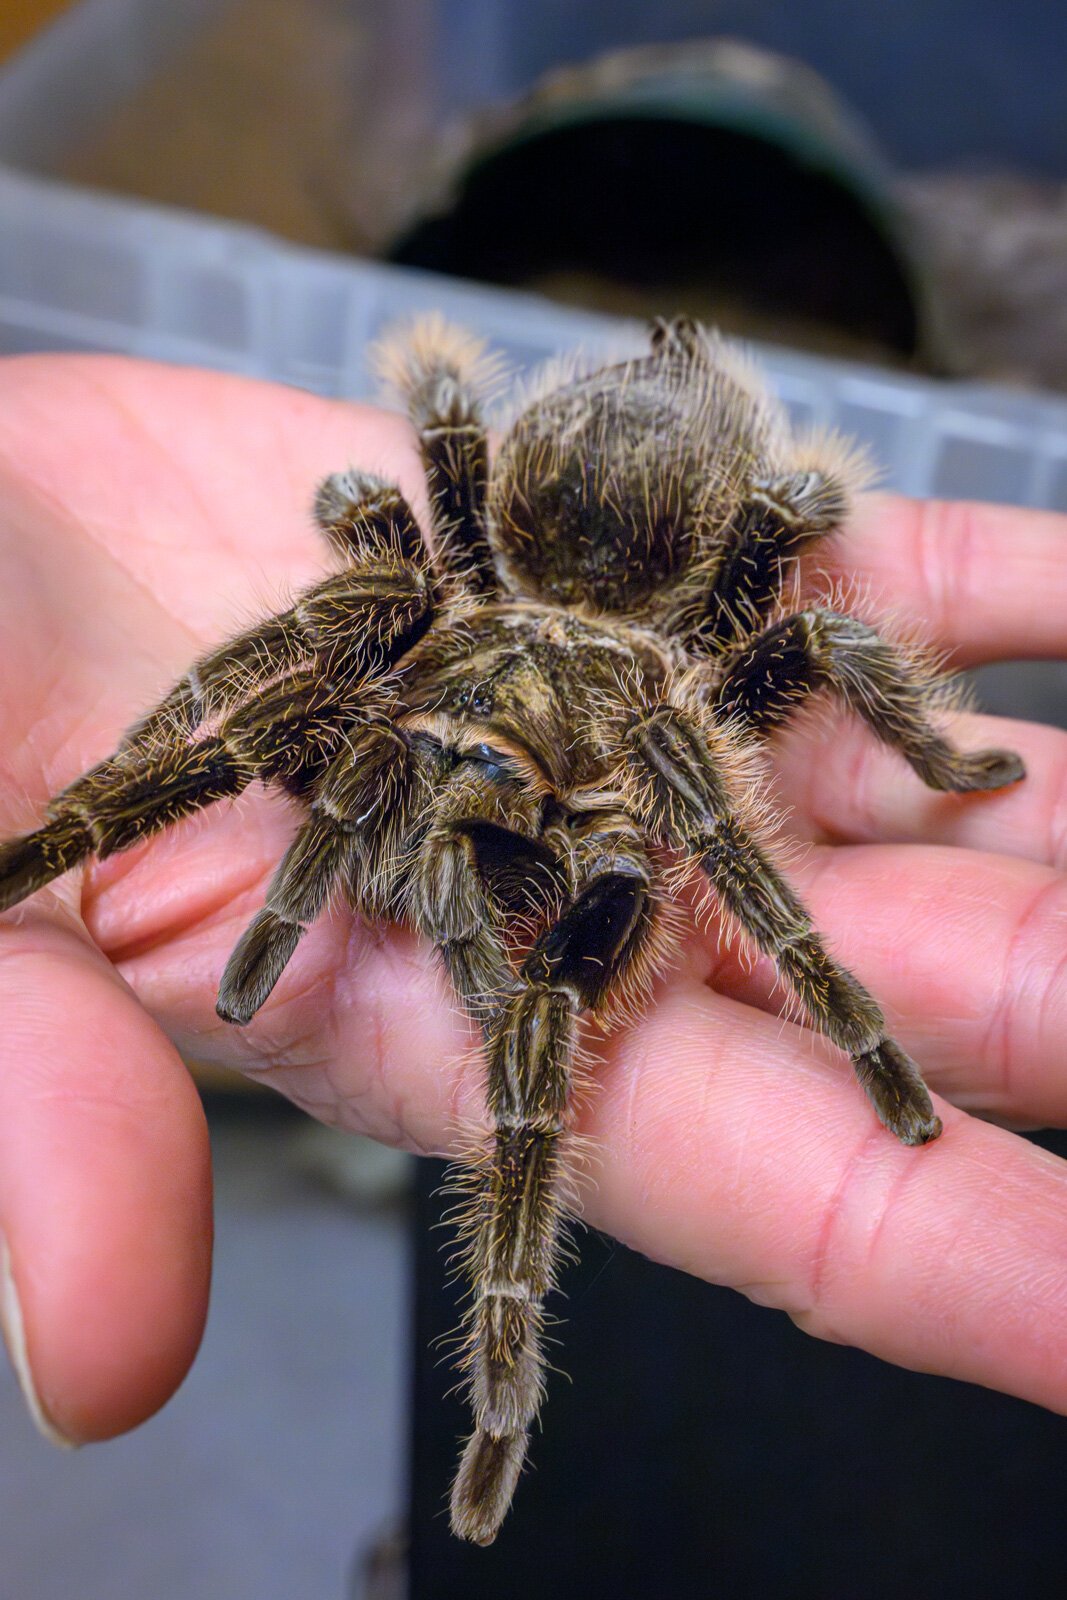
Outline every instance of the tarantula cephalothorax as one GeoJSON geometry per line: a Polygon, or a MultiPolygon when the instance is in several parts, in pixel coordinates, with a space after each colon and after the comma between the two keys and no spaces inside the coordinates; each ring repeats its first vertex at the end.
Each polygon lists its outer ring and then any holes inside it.
{"type": "Polygon", "coordinates": [[[0,847],[0,911],[92,855],[104,857],[257,780],[277,783],[304,802],[308,813],[222,976],[218,1012],[243,1024],[264,1004],[304,932],[336,890],[369,917],[406,917],[437,945],[454,988],[485,1036],[489,1133],[471,1167],[464,1233],[471,1290],[462,1357],[475,1421],[452,1492],[454,1530],[482,1544],[494,1539],[513,1492],[543,1391],[543,1303],[554,1282],[565,1202],[577,1021],[586,1010],[608,1020],[640,1001],[672,942],[665,862],[705,883],[750,943],[773,960],[785,989],[808,1019],[847,1054],[882,1123],[907,1145],[935,1139],[941,1128],[917,1067],[889,1036],[875,1000],[829,953],[768,849],[747,757],[811,695],[824,689],[857,714],[936,790],[997,789],[1024,774],[1009,751],[957,752],[937,729],[942,686],[913,653],[824,604],[785,610],[782,594],[799,552],[845,520],[857,477],[856,458],[832,439],[793,439],[781,412],[737,353],[687,320],[655,324],[647,354],[585,374],[559,372],[526,395],[491,464],[479,392],[487,371],[479,345],[433,318],[383,347],[383,367],[405,397],[420,443],[434,528],[431,552],[398,488],[355,469],[325,480],[314,513],[342,568],[301,595],[293,606],[202,658],[106,759],[52,800],[39,830],[0,847]]]}

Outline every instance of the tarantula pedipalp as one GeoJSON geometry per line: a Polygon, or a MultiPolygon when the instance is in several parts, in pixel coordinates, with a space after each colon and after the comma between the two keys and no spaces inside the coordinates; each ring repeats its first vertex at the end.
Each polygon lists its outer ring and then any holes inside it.
{"type": "Polygon", "coordinates": [[[479,393],[481,347],[433,319],[386,349],[386,364],[407,402],[421,444],[433,523],[432,554],[398,488],[354,470],[326,479],[315,501],[316,518],[343,565],[281,612],[203,658],[106,759],[56,797],[37,831],[0,846],[0,911],[91,856],[106,856],[257,779],[277,783],[304,802],[308,813],[220,982],[220,1014],[243,1024],[263,1005],[305,930],[336,890],[369,916],[408,918],[438,946],[454,988],[485,1037],[490,1134],[473,1168],[464,1232],[471,1289],[463,1356],[474,1421],[452,1495],[455,1531],[484,1544],[494,1537],[512,1496],[541,1397],[543,1303],[555,1279],[566,1190],[577,1030],[583,1011],[609,1020],[641,1001],[649,978],[669,956],[672,919],[664,856],[680,857],[757,949],[772,957],[784,985],[811,1022],[846,1052],[883,1123],[908,1145],[932,1140],[940,1128],[917,1068],[887,1034],[876,1002],[830,954],[773,859],[751,791],[749,755],[815,691],[836,695],[936,789],[996,789],[1023,776],[1010,752],[958,753],[938,730],[939,686],[907,651],[823,603],[785,612],[783,592],[800,551],[844,521],[856,483],[852,458],[837,444],[792,439],[781,412],[733,350],[685,320],[655,325],[649,352],[616,365],[546,381],[520,404],[491,465],[479,393]]]}

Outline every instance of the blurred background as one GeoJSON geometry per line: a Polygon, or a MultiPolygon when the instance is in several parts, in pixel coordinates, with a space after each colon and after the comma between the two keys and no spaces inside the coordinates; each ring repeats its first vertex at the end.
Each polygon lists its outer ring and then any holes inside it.
{"type": "MultiPolygon", "coordinates": [[[[395,316],[434,306],[492,336],[520,369],[578,340],[595,349],[626,320],[685,309],[758,343],[772,379],[798,420],[826,422],[865,438],[896,488],[1067,508],[1067,37],[1059,8],[1041,0],[905,0],[877,9],[842,0],[585,0],[6,0],[0,20],[0,351],[104,349],[241,371],[333,394],[367,394],[366,345],[395,316]]],[[[517,1508],[492,1552],[474,1552],[447,1539],[443,1499],[463,1418],[432,1342],[457,1320],[433,1224],[440,1171],[311,1126],[275,1101],[205,1082],[218,1166],[218,1253],[212,1314],[202,1355],[178,1397],[137,1436],[65,1458],[36,1441],[9,1373],[0,1378],[0,1597],[177,1597],[468,1600],[491,1594],[849,1597],[1061,1594],[1067,1424],[1033,1408],[808,1341],[781,1317],[642,1261],[594,1235],[570,1277],[564,1364],[517,1508]]],[[[1063,668],[1030,662],[979,674],[986,708],[1063,723],[1063,668]]]]}
{"type": "Polygon", "coordinates": [[[634,0],[576,7],[561,0],[518,6],[499,0],[102,0],[15,0],[4,30],[8,55],[50,16],[61,23],[28,64],[10,66],[0,117],[0,145],[20,169],[266,227],[300,243],[532,286],[564,302],[643,315],[671,293],[738,330],[818,348],[916,361],[922,368],[1065,386],[1065,235],[1062,18],[1043,1],[907,0],[861,20],[848,0],[671,0],[652,9],[634,0]]]}

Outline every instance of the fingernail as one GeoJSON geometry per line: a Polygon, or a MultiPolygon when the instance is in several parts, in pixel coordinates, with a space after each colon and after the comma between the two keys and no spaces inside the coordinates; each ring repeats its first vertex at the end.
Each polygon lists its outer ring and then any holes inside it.
{"type": "Polygon", "coordinates": [[[64,1449],[77,1449],[76,1444],[61,1433],[45,1412],[36,1390],[28,1358],[24,1322],[13,1273],[10,1254],[6,1239],[0,1234],[0,1324],[11,1362],[31,1416],[41,1435],[52,1444],[64,1449]]]}

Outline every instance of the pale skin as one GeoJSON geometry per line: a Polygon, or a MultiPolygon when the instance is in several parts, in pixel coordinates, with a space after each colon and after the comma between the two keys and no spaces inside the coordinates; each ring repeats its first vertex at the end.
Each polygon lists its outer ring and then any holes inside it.
{"type": "MultiPolygon", "coordinates": [[[[594,1046],[597,1088],[582,1121],[599,1150],[584,1206],[589,1220],[649,1254],[786,1310],[804,1329],[918,1369],[958,1376],[1067,1412],[1067,1167],[1006,1129],[1067,1121],[1067,733],[970,715],[953,729],[961,746],[1018,749],[1029,777],[1005,792],[963,797],[935,794],[854,725],[786,736],[774,757],[793,835],[811,842],[789,869],[830,945],[882,1002],[895,1035],[924,1068],[946,1128],[936,1144],[908,1150],[880,1128],[841,1055],[810,1031],[780,1019],[764,966],[751,970],[716,927],[690,939],[642,1024],[594,1046]]],[[[306,937],[263,1012],[243,1031],[219,1022],[213,1009],[219,975],[293,830],[292,806],[257,791],[38,894],[0,920],[0,1217],[39,1405],[55,1432],[75,1442],[111,1437],[153,1414],[182,1379],[199,1343],[208,1298],[211,1176],[203,1112],[181,1057],[235,1066],[265,1080],[322,1119],[426,1152],[453,1148],[456,1124],[482,1118],[478,1058],[431,954],[406,931],[371,931],[339,907],[306,937]]],[[[47,796],[97,759],[194,657],[325,569],[307,509],[315,481],[350,462],[394,478],[421,507],[420,469],[401,419],[235,378],[99,358],[33,357],[0,363],[0,832],[32,827],[47,796]]],[[[956,664],[1067,654],[1067,518],[986,507],[924,504],[875,500],[827,559],[893,609],[918,618],[956,664]]]]}

